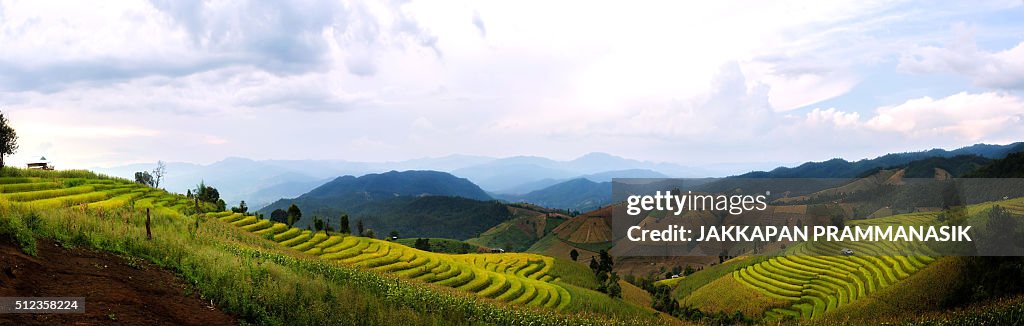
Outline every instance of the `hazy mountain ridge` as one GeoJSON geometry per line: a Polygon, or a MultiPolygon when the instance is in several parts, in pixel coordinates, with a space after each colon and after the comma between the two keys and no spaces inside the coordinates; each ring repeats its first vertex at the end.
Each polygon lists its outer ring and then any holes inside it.
{"type": "Polygon", "coordinates": [[[999,159],[1005,157],[1007,154],[1024,150],[1024,143],[1018,142],[1006,145],[977,144],[950,151],[942,149],[933,149],[925,151],[887,154],[871,159],[865,159],[853,162],[837,158],[819,162],[807,162],[795,167],[779,167],[770,171],[755,171],[735,176],[742,178],[792,178],[796,177],[807,178],[850,178],[858,176],[875,169],[906,165],[910,162],[935,157],[949,158],[960,155],[976,155],[990,159],[999,159]]]}
{"type": "Polygon", "coordinates": [[[499,199],[511,202],[524,202],[549,208],[566,209],[577,211],[591,211],[611,202],[612,182],[595,182],[585,178],[576,178],[522,195],[498,195],[499,199]]]}

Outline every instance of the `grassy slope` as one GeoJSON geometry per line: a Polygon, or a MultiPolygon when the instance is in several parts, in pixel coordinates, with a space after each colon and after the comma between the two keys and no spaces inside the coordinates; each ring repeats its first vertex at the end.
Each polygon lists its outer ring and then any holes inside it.
{"type": "Polygon", "coordinates": [[[545,235],[549,234],[553,229],[565,221],[565,216],[544,211],[539,209],[510,206],[510,210],[515,217],[499,224],[482,233],[477,237],[465,241],[469,243],[488,248],[502,248],[508,251],[524,252],[545,235]]]}
{"type": "Polygon", "coordinates": [[[681,301],[680,305],[697,307],[706,312],[724,312],[730,314],[738,310],[748,317],[761,318],[763,313],[769,309],[790,306],[790,302],[770,297],[758,291],[741,284],[731,277],[721,277],[698,289],[681,301]]]}
{"type": "MultiPolygon", "coordinates": [[[[47,237],[68,246],[86,246],[146,259],[177,272],[219,306],[253,323],[344,324],[356,320],[374,323],[448,324],[453,321],[519,324],[526,323],[643,323],[644,317],[637,314],[612,321],[588,312],[558,313],[548,310],[509,305],[467,295],[463,292],[413,281],[407,281],[330,262],[284,248],[262,237],[213,219],[189,217],[177,212],[189,205],[183,197],[148,190],[126,181],[110,180],[111,184],[128,189],[120,193],[108,193],[90,198],[85,206],[61,196],[49,199],[46,206],[0,198],[0,217],[5,223],[1,233],[25,240],[24,248],[29,249],[32,236],[47,237]],[[152,224],[154,238],[146,241],[143,207],[153,207],[152,224]]],[[[0,184],[35,182],[65,182],[60,177],[77,177],[104,182],[108,181],[86,172],[76,171],[45,172],[5,169],[3,175],[30,175],[44,180],[2,178],[0,184]]]]}
{"type": "Polygon", "coordinates": [[[934,262],[927,267],[903,281],[881,290],[875,294],[853,302],[835,311],[830,312],[823,317],[822,323],[838,322],[846,320],[875,321],[871,323],[897,322],[908,318],[907,311],[924,312],[940,309],[942,302],[950,293],[958,279],[963,263],[959,257],[944,257],[934,262]]]}
{"type": "Polygon", "coordinates": [[[733,271],[764,261],[767,257],[757,256],[753,257],[741,256],[732,259],[721,264],[708,267],[687,276],[677,283],[674,293],[677,298],[682,299],[690,295],[695,291],[719,278],[730,275],[733,271]]]}

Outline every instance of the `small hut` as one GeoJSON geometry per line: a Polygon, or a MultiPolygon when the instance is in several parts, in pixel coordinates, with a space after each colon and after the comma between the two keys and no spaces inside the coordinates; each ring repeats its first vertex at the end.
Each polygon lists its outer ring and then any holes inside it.
{"type": "Polygon", "coordinates": [[[38,162],[28,163],[27,166],[28,169],[49,170],[54,170],[54,166],[50,164],[50,163],[46,158],[45,156],[41,157],[38,162]]]}

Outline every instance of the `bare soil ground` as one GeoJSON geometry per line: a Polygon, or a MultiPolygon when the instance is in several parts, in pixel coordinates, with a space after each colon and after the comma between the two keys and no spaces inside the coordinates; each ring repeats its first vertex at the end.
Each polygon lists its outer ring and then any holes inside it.
{"type": "Polygon", "coordinates": [[[23,325],[83,325],[106,324],[149,325],[237,325],[236,318],[214,307],[209,300],[203,300],[188,284],[173,273],[140,259],[121,257],[110,253],[81,248],[71,249],[64,248],[51,241],[40,239],[38,243],[38,256],[34,257],[26,255],[16,246],[6,242],[0,242],[0,297],[85,297],[85,313],[49,314],[0,314],[0,324],[23,325]]]}

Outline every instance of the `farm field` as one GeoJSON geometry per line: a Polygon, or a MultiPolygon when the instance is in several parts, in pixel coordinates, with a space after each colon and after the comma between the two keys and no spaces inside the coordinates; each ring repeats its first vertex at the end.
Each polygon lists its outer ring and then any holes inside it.
{"type": "Polygon", "coordinates": [[[551,273],[554,258],[533,254],[524,253],[478,254],[448,254],[423,251],[393,242],[363,237],[289,228],[284,223],[273,223],[237,213],[232,214],[224,213],[218,219],[277,242],[284,246],[324,259],[380,272],[391,273],[402,277],[450,287],[474,293],[479,296],[517,304],[563,309],[572,301],[572,297],[565,287],[558,284],[561,278],[551,273]]]}
{"type": "MultiPolygon", "coordinates": [[[[172,194],[124,180],[108,178],[85,171],[34,171],[6,168],[0,180],[0,234],[12,234],[26,253],[34,253],[34,236],[44,237],[69,246],[85,246],[149,260],[177,272],[215,304],[249,322],[259,324],[325,323],[333,325],[345,320],[366,320],[376,323],[436,324],[459,320],[464,322],[510,324],[647,324],[653,321],[676,323],[656,316],[653,311],[591,290],[593,276],[588,267],[537,254],[518,253],[498,254],[446,254],[421,251],[398,243],[362,237],[304,230],[233,212],[216,212],[194,215],[196,203],[182,195],[172,194]],[[145,210],[152,212],[153,240],[146,240],[145,210]]],[[[199,204],[202,210],[210,210],[213,205],[199,204]]]]}
{"type": "MultiPolygon", "coordinates": [[[[785,250],[792,255],[769,257],[761,257],[762,261],[745,264],[723,276],[733,278],[737,283],[757,291],[758,295],[743,294],[743,304],[765,307],[764,318],[768,322],[792,319],[814,319],[838,310],[858,300],[866,298],[903,281],[929,266],[937,259],[926,246],[914,244],[913,251],[927,254],[919,256],[892,256],[879,253],[896,251],[907,245],[884,242],[808,242],[795,245],[785,250]],[[857,255],[843,256],[838,253],[845,248],[853,249],[857,255]]],[[[851,224],[865,225],[934,224],[938,213],[912,213],[875,219],[852,221],[851,224]]],[[[714,302],[714,306],[723,306],[720,292],[692,288],[681,295],[683,302],[703,306],[708,302],[714,302]]],[[[968,214],[976,215],[998,204],[1017,214],[1024,213],[1024,199],[1019,198],[998,202],[968,206],[968,214]]],[[[708,278],[703,275],[723,268],[713,268],[693,276],[708,278]]],[[[721,284],[717,281],[708,281],[704,284],[721,284]]],[[[686,284],[689,280],[681,280],[679,284],[686,284]]]]}

